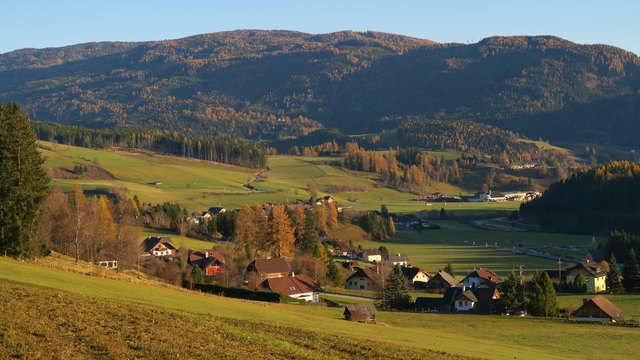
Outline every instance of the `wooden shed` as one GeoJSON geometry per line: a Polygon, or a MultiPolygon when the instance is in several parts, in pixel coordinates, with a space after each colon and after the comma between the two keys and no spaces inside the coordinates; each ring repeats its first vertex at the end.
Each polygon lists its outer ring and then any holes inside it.
{"type": "Polygon", "coordinates": [[[615,305],[602,295],[598,295],[593,298],[588,300],[586,298],[582,306],[572,313],[574,320],[585,321],[619,322],[623,320],[622,311],[615,305]]]}
{"type": "Polygon", "coordinates": [[[359,304],[347,305],[345,309],[344,314],[346,320],[362,322],[367,323],[376,323],[376,318],[377,310],[373,303],[361,303],[359,304]]]}

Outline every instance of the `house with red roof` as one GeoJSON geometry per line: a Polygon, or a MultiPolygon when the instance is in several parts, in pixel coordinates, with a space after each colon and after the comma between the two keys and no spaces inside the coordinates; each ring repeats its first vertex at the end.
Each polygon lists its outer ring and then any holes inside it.
{"type": "Polygon", "coordinates": [[[485,287],[494,287],[503,282],[502,278],[494,272],[487,268],[482,268],[475,270],[466,276],[462,281],[463,285],[468,288],[473,288],[482,286],[485,287]]]}
{"type": "Polygon", "coordinates": [[[263,291],[268,291],[283,294],[294,298],[301,299],[312,302],[319,302],[319,293],[323,289],[311,277],[305,274],[298,274],[281,277],[269,278],[263,281],[262,284],[263,291]]]}
{"type": "Polygon", "coordinates": [[[223,254],[218,251],[198,251],[190,254],[189,258],[189,262],[191,266],[197,266],[201,268],[205,276],[211,276],[219,274],[222,270],[225,264],[225,258],[223,254]]]}

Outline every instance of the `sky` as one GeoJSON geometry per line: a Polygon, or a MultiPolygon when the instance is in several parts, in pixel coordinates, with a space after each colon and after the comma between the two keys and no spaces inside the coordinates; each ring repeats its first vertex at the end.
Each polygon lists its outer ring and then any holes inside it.
{"type": "Polygon", "coordinates": [[[567,0],[506,1],[498,0],[401,1],[321,0],[312,1],[246,0],[176,0],[172,1],[114,0],[103,1],[89,0],[12,0],[2,3],[2,19],[0,23],[0,53],[26,48],[55,47],[95,41],[142,41],[172,39],[198,34],[240,29],[293,30],[317,34],[344,30],[365,31],[369,30],[394,33],[441,42],[474,43],[488,36],[501,35],[554,35],[579,43],[613,45],[640,55],[640,0],[581,1],[567,0]]]}

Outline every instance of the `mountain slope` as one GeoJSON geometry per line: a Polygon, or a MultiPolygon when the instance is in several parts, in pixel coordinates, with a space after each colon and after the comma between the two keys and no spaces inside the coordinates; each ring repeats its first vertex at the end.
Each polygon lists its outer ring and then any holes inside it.
{"type": "Polygon", "coordinates": [[[201,35],[175,40],[134,43],[91,43],[53,49],[26,49],[0,55],[0,101],[17,101],[22,103],[33,119],[96,126],[140,126],[266,139],[305,134],[310,128],[329,126],[353,133],[373,132],[399,125],[404,117],[420,115],[431,119],[479,121],[534,137],[566,141],[636,144],[640,128],[640,59],[632,53],[606,45],[580,45],[551,36],[487,38],[475,44],[438,44],[431,41],[375,32],[357,33],[348,31],[319,35],[287,31],[262,31],[244,30],[201,35]]]}

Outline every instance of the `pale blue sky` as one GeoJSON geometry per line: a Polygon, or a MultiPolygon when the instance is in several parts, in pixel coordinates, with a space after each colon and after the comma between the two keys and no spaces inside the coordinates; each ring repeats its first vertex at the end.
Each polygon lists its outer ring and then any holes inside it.
{"type": "Polygon", "coordinates": [[[93,41],[137,41],[171,39],[203,33],[240,29],[282,29],[316,33],[324,33],[342,30],[364,31],[369,30],[395,33],[443,42],[476,42],[485,37],[495,35],[555,35],[579,43],[600,43],[614,45],[640,54],[640,0],[615,1],[567,0],[505,1],[480,0],[436,1],[393,1],[361,0],[324,1],[230,0],[226,1],[182,0],[171,1],[101,0],[8,0],[1,5],[2,17],[0,21],[0,53],[28,47],[39,48],[61,46],[93,41]]]}

